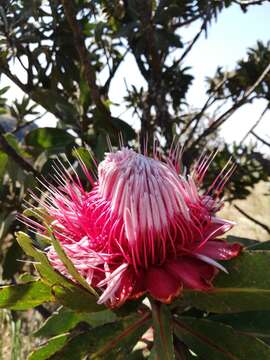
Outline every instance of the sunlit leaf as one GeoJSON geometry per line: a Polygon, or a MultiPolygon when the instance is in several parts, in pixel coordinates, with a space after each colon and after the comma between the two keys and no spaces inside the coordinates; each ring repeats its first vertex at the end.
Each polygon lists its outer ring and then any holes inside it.
{"type": "Polygon", "coordinates": [[[75,327],[78,323],[83,322],[87,323],[93,327],[101,326],[107,323],[110,323],[116,321],[117,317],[113,312],[107,309],[96,313],[85,313],[72,311],[64,307],[63,307],[55,313],[50,316],[37,332],[35,332],[34,336],[51,337],[56,336],[56,335],[67,332],[75,327]]]}
{"type": "Polygon", "coordinates": [[[45,302],[52,301],[53,299],[50,288],[45,284],[41,281],[30,282],[30,283],[15,285],[5,286],[0,288],[0,308],[4,308],[16,310],[23,310],[32,308],[45,302]]]}
{"type": "Polygon", "coordinates": [[[246,251],[238,257],[230,261],[223,263],[229,274],[220,273],[214,282],[214,289],[207,292],[202,292],[190,290],[185,290],[184,297],[179,299],[179,302],[183,301],[187,304],[195,306],[199,309],[219,313],[228,313],[249,311],[270,310],[270,251],[256,251],[246,251]]]}
{"type": "Polygon", "coordinates": [[[173,335],[172,316],[167,306],[154,301],[151,302],[152,308],[153,319],[154,331],[154,345],[157,355],[156,359],[164,360],[168,360],[175,359],[174,349],[173,342],[173,335]]]}
{"type": "Polygon", "coordinates": [[[70,336],[67,334],[62,334],[50,339],[46,342],[46,343],[35,350],[29,355],[28,360],[46,360],[51,358],[51,356],[61,349],[65,344],[70,336]]]}
{"type": "Polygon", "coordinates": [[[270,348],[268,345],[252,336],[245,335],[237,332],[232,327],[216,322],[208,320],[185,317],[181,317],[174,322],[174,331],[176,336],[186,344],[199,356],[208,360],[229,360],[266,359],[270,358],[270,348]]]}

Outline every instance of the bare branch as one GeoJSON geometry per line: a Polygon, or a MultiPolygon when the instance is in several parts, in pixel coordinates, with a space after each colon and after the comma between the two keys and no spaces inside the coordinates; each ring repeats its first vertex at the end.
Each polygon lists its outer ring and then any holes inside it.
{"type": "Polygon", "coordinates": [[[269,104],[267,104],[267,105],[263,111],[262,112],[258,119],[255,123],[246,134],[240,142],[239,144],[241,145],[246,139],[250,133],[252,133],[259,124],[263,118],[265,114],[269,108],[269,104]]]}
{"type": "Polygon", "coordinates": [[[191,146],[193,148],[198,144],[199,144],[201,140],[221,126],[233,113],[247,101],[249,97],[257,87],[257,86],[261,84],[261,83],[270,71],[270,62],[267,67],[265,69],[252,86],[248,89],[240,100],[236,102],[226,111],[221,115],[195,140],[191,146]]]}
{"type": "Polygon", "coordinates": [[[233,206],[243,215],[251,221],[260,226],[267,232],[270,234],[270,227],[254,218],[250,215],[248,214],[242,209],[238,206],[234,204],[233,206]]]}
{"type": "Polygon", "coordinates": [[[30,125],[39,120],[47,114],[47,110],[46,112],[40,115],[33,119],[28,121],[21,125],[16,127],[11,133],[14,134],[29,126],[30,125]]]}
{"type": "MultiPolygon", "coordinates": [[[[116,65],[115,63],[112,69],[110,69],[110,73],[109,76],[106,81],[103,87],[105,95],[106,94],[107,94],[109,90],[110,85],[113,78],[120,65],[124,59],[127,54],[129,50],[127,49],[124,53],[119,61],[117,61],[116,65]]],[[[108,60],[107,63],[109,64],[108,60]]]]}
{"type": "Polygon", "coordinates": [[[197,20],[201,18],[201,14],[199,14],[195,16],[190,19],[189,19],[185,21],[178,21],[178,22],[176,21],[171,25],[172,29],[176,29],[181,27],[186,26],[197,20]]]}
{"type": "Polygon", "coordinates": [[[16,85],[23,91],[26,93],[30,92],[29,91],[28,86],[22,83],[16,76],[12,74],[8,68],[2,64],[1,65],[1,72],[5,75],[16,85]]]}
{"type": "Polygon", "coordinates": [[[181,57],[173,64],[171,68],[175,68],[177,66],[182,62],[192,49],[194,45],[197,41],[201,35],[202,33],[205,29],[208,19],[208,16],[203,22],[198,33],[195,36],[186,49],[183,53],[181,57]]]}
{"type": "MultiPolygon", "coordinates": [[[[194,121],[196,121],[196,125],[193,127],[196,129],[198,125],[198,123],[207,109],[209,109],[211,106],[216,100],[215,94],[221,86],[225,83],[226,79],[224,79],[218,83],[214,89],[214,93],[210,94],[206,101],[199,112],[195,114],[195,115],[181,131],[181,134],[185,133],[194,121]]],[[[189,138],[187,141],[189,142],[189,138]]]]}
{"type": "Polygon", "coordinates": [[[102,96],[99,88],[96,82],[96,75],[94,70],[91,65],[91,60],[90,62],[88,51],[86,47],[83,32],[81,27],[79,23],[76,18],[75,6],[73,0],[62,0],[62,2],[67,19],[73,34],[74,39],[74,43],[76,47],[84,73],[85,78],[91,91],[91,95],[94,103],[99,111],[109,120],[110,118],[110,112],[104,104],[102,100],[102,96]]]}
{"type": "Polygon", "coordinates": [[[261,5],[264,1],[265,0],[234,0],[235,3],[241,6],[257,5],[261,5]]]}
{"type": "Polygon", "coordinates": [[[0,126],[0,144],[2,148],[18,165],[23,169],[28,172],[30,172],[34,174],[32,175],[38,176],[40,175],[38,171],[37,170],[33,168],[33,166],[29,163],[22,157],[18,154],[14,148],[9,144],[4,135],[5,133],[5,131],[1,125],[0,126]]]}
{"type": "Polygon", "coordinates": [[[265,145],[270,147],[270,143],[265,140],[255,133],[253,132],[255,131],[251,131],[251,134],[255,137],[265,145]]]}

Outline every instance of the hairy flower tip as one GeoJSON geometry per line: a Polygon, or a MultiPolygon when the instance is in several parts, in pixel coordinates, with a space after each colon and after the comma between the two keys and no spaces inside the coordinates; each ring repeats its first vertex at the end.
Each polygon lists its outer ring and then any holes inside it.
{"type": "MultiPolygon", "coordinates": [[[[91,191],[86,191],[76,175],[73,179],[67,171],[59,172],[60,187],[49,186],[50,194],[46,201],[42,203],[53,220],[51,224],[55,236],[78,271],[92,287],[101,292],[99,303],[105,303],[111,307],[119,306],[128,299],[137,298],[143,294],[148,293],[160,302],[169,303],[186,288],[204,291],[211,289],[213,280],[219,269],[227,271],[218,261],[230,259],[238,255],[241,250],[240,244],[230,244],[216,238],[233,227],[232,222],[218,218],[215,214],[222,204],[219,196],[234,167],[228,166],[220,174],[206,193],[201,193],[198,189],[214,156],[205,156],[198,162],[190,175],[178,174],[179,167],[175,158],[175,151],[164,161],[159,160],[156,153],[153,158],[137,153],[131,149],[123,148],[115,152],[107,153],[104,160],[98,166],[98,178],[94,180],[82,162],[82,167],[93,187],[91,191]]],[[[48,256],[53,266],[66,276],[71,277],[53,248],[49,247],[48,256]]]]}

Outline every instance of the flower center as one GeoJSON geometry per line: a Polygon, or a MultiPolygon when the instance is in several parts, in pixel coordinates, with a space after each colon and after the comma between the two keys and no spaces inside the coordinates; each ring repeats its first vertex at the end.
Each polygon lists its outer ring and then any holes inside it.
{"type": "Polygon", "coordinates": [[[99,182],[99,193],[101,197],[111,203],[111,213],[124,220],[125,232],[130,245],[134,245],[138,238],[143,235],[154,236],[166,230],[176,215],[182,214],[184,218],[189,219],[189,210],[186,204],[185,199],[188,195],[184,185],[173,167],[166,163],[138,154],[132,150],[125,148],[114,153],[107,154],[105,160],[101,162],[98,168],[99,182]]]}

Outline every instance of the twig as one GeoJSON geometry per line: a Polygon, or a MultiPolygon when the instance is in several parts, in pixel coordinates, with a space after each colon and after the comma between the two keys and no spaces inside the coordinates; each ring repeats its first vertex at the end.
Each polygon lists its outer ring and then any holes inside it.
{"type": "Polygon", "coordinates": [[[202,33],[205,29],[208,19],[208,17],[206,17],[206,18],[203,22],[199,31],[195,36],[186,49],[180,58],[173,64],[171,68],[174,68],[180,64],[189,53],[193,47],[194,45],[197,41],[202,33]]]}
{"type": "Polygon", "coordinates": [[[91,65],[91,60],[90,62],[88,51],[85,44],[83,32],[81,27],[79,23],[76,18],[76,13],[74,4],[74,0],[62,0],[63,7],[70,27],[72,31],[74,39],[74,43],[77,50],[87,83],[89,87],[93,101],[97,108],[108,121],[111,117],[109,111],[102,101],[102,97],[100,89],[96,83],[96,75],[94,70],[91,65]]]}
{"type": "Polygon", "coordinates": [[[270,147],[270,143],[265,140],[258,135],[253,131],[251,131],[251,134],[255,137],[265,145],[270,147]]]}
{"type": "Polygon", "coordinates": [[[256,224],[262,227],[266,232],[270,234],[270,227],[269,227],[265,224],[261,222],[256,219],[255,219],[250,215],[248,214],[238,206],[234,204],[233,206],[243,215],[250,220],[256,224]]]}
{"type": "Polygon", "coordinates": [[[2,148],[18,165],[26,171],[29,172],[33,173],[35,176],[39,176],[40,174],[37,170],[33,168],[33,166],[29,163],[22,157],[18,154],[14,148],[10,145],[4,136],[5,132],[2,126],[0,124],[0,144],[2,148]]]}
{"type": "Polygon", "coordinates": [[[192,18],[185,21],[179,22],[175,22],[171,25],[172,29],[174,29],[182,27],[188,25],[197,20],[201,18],[201,14],[199,14],[197,15],[192,18]]]}
{"type": "MultiPolygon", "coordinates": [[[[119,61],[114,65],[112,69],[110,69],[110,73],[109,76],[106,81],[103,87],[104,93],[106,94],[108,93],[111,81],[113,78],[120,65],[124,59],[127,54],[129,50],[127,49],[124,53],[119,61]]],[[[107,62],[108,64],[108,61],[107,62]]]]}
{"type": "Polygon", "coordinates": [[[14,134],[20,131],[26,127],[30,126],[30,125],[39,120],[44,116],[47,114],[47,110],[46,112],[40,115],[33,119],[26,122],[20,126],[18,126],[10,133],[14,134]]]}
{"type": "Polygon", "coordinates": [[[267,111],[269,108],[269,104],[267,104],[267,105],[261,114],[258,119],[255,123],[249,130],[242,139],[239,144],[240,145],[244,144],[243,143],[246,139],[250,133],[252,133],[259,124],[267,111]]]}
{"type": "Polygon", "coordinates": [[[51,312],[42,305],[39,305],[34,308],[34,309],[38,311],[43,318],[44,319],[45,319],[49,318],[52,314],[51,312]]]}
{"type": "Polygon", "coordinates": [[[245,93],[241,99],[235,103],[217,119],[195,140],[191,146],[191,148],[193,148],[198,144],[199,144],[201,140],[214,131],[224,123],[239,107],[243,105],[248,98],[257,87],[264,79],[266,76],[270,71],[270,62],[268,65],[255,82],[245,93]]]}
{"type": "MultiPolygon", "coordinates": [[[[201,109],[188,123],[181,131],[181,134],[185,133],[192,123],[196,120],[196,123],[192,131],[192,133],[195,131],[198,125],[199,121],[202,117],[206,110],[211,107],[212,104],[216,101],[215,94],[220,87],[226,82],[226,79],[224,79],[218,83],[215,87],[214,89],[214,93],[210,95],[206,101],[205,102],[201,109]]],[[[190,142],[190,138],[189,138],[186,143],[190,142]]]]}
{"type": "Polygon", "coordinates": [[[235,3],[241,6],[257,5],[261,5],[264,0],[234,0],[235,3]]]}

